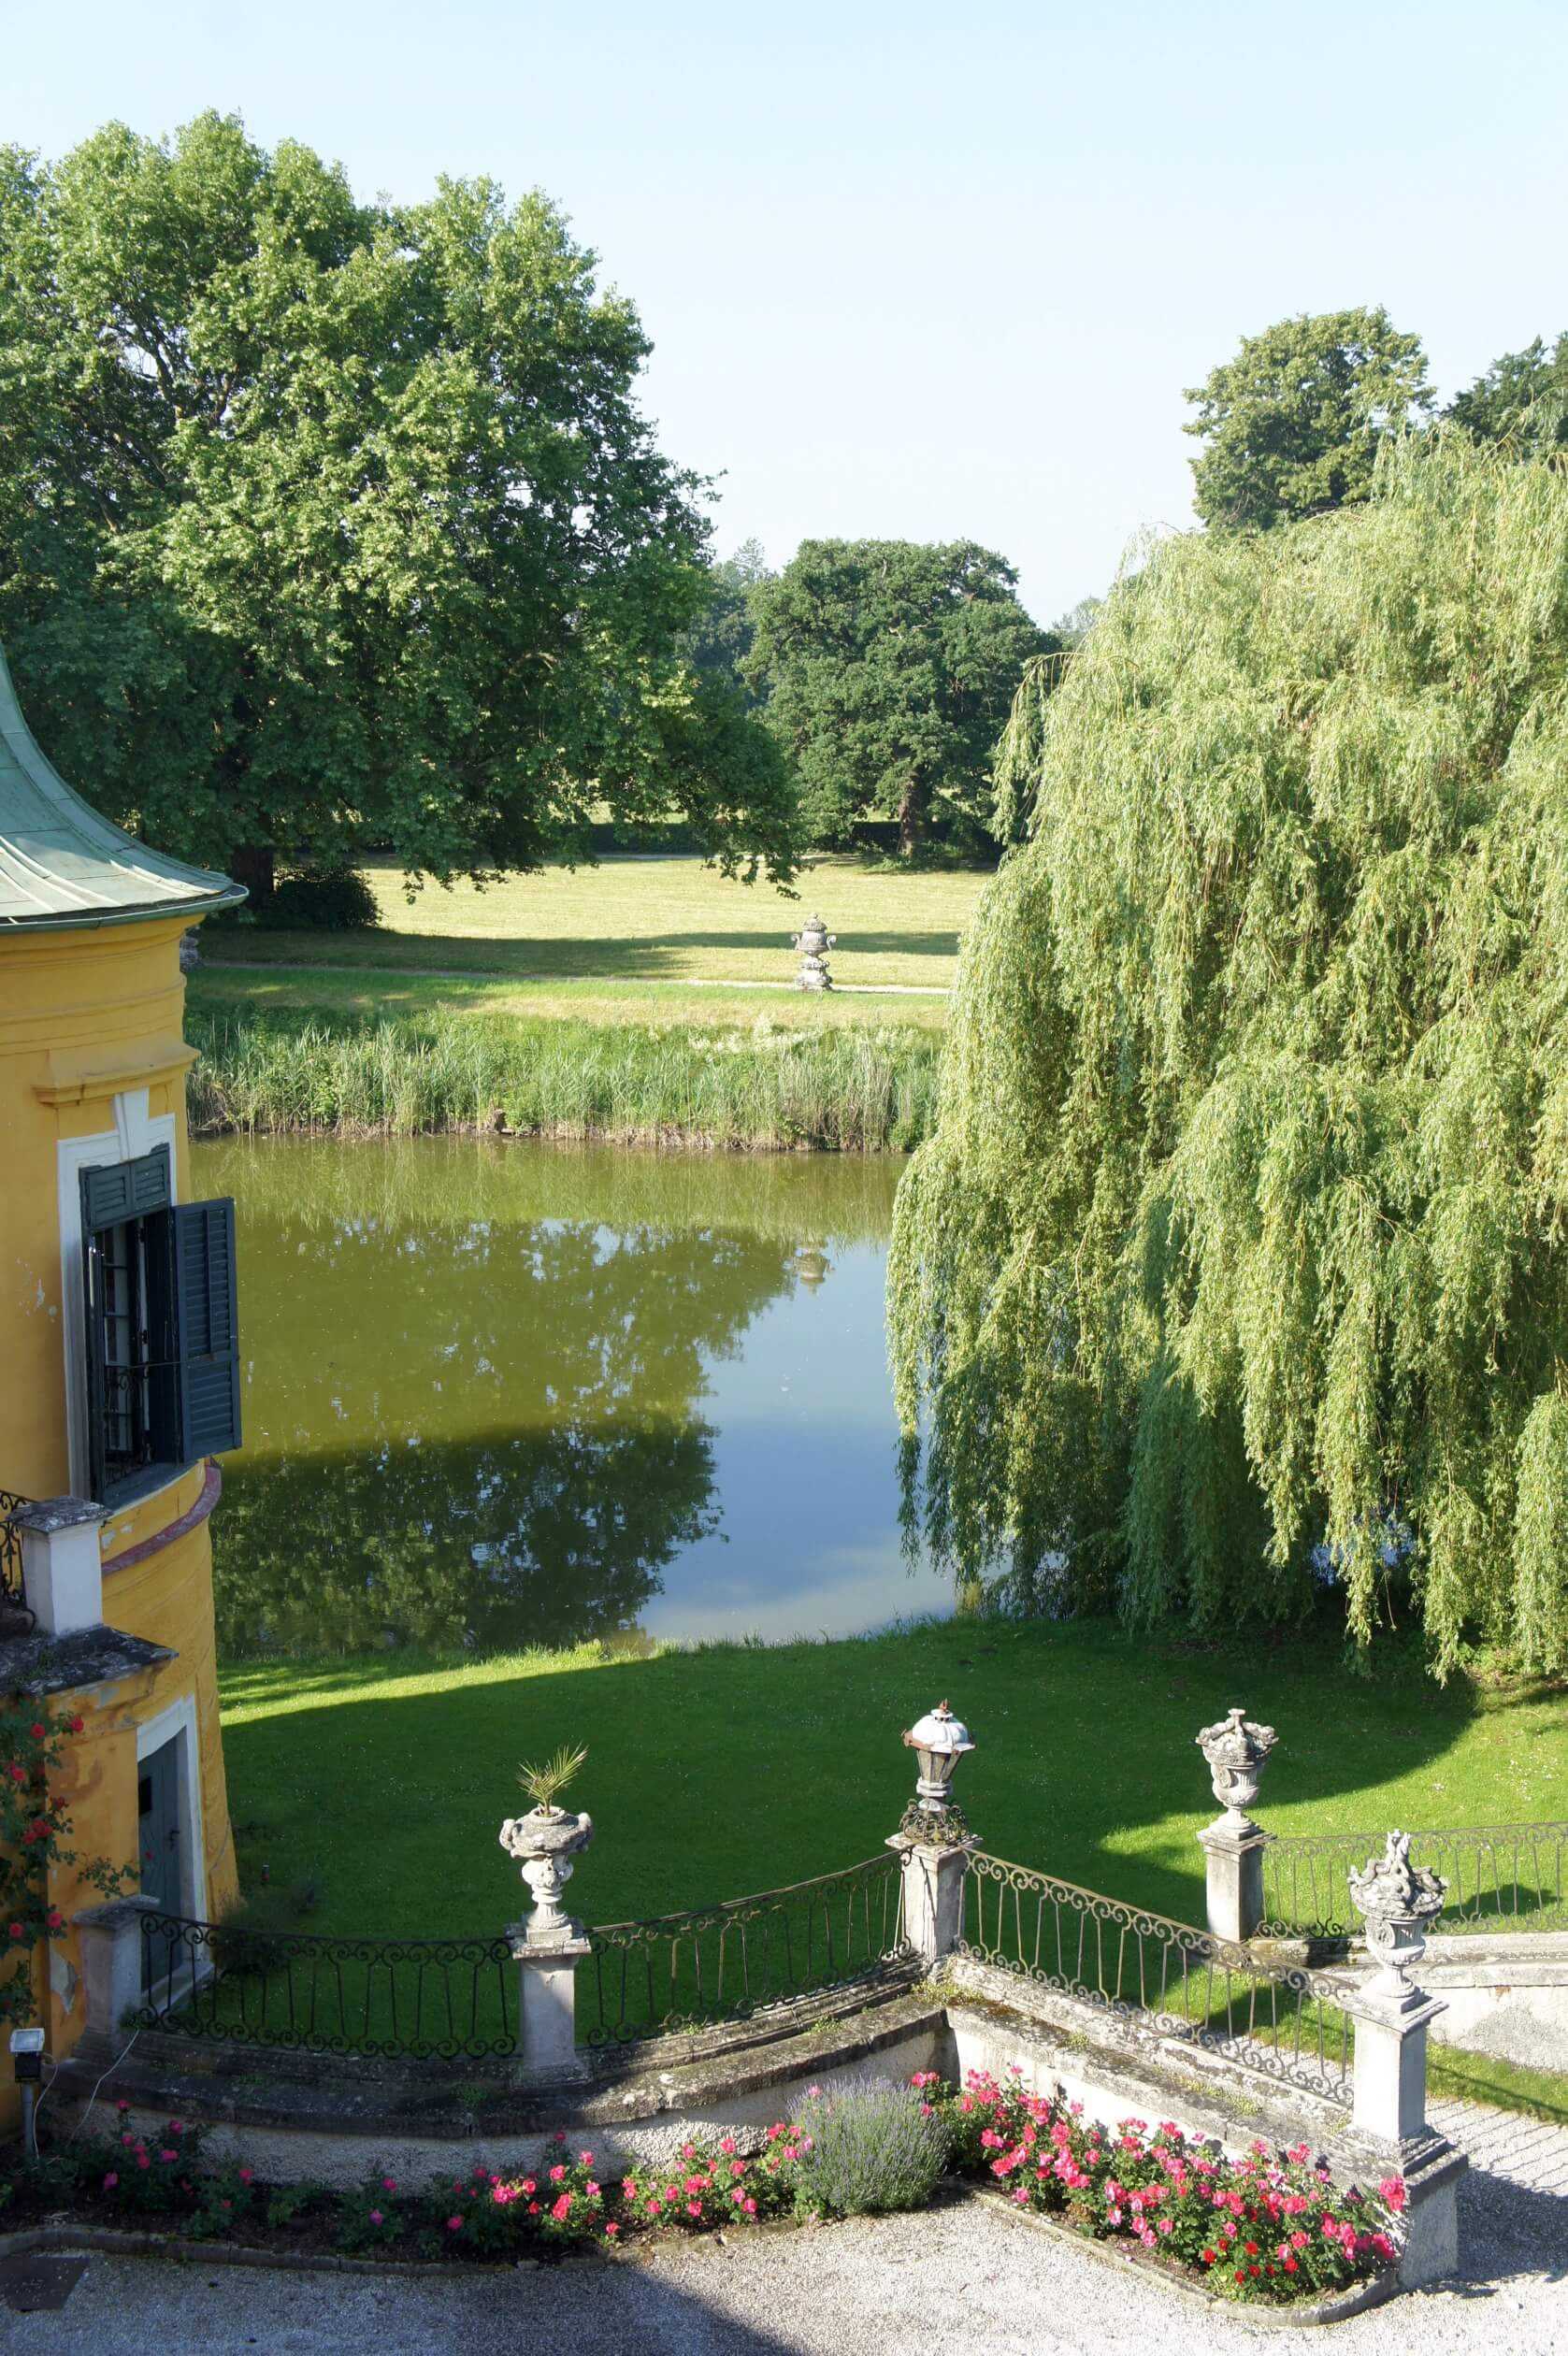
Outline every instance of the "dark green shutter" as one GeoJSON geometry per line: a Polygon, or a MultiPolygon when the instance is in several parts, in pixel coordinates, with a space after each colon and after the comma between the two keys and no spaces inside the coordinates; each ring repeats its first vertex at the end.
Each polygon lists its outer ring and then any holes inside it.
{"type": "Polygon", "coordinates": [[[179,1461],[186,1464],[240,1444],[240,1416],[234,1208],[232,1200],[221,1199],[173,1209],[178,1358],[179,1461]]]}
{"type": "Polygon", "coordinates": [[[149,1155],[137,1159],[87,1169],[81,1175],[83,1223],[89,1233],[130,1220],[168,1206],[171,1192],[168,1148],[161,1145],[149,1155]]]}

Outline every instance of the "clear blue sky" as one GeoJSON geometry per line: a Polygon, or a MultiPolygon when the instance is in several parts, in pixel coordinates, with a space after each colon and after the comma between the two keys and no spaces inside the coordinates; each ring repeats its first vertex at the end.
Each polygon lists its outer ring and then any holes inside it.
{"type": "Polygon", "coordinates": [[[360,194],[418,197],[441,171],[548,190],[640,309],[655,343],[644,396],[671,454],[723,480],[716,520],[721,550],[755,533],[778,563],[807,535],[974,538],[1009,554],[1041,619],[1105,586],[1132,534],[1190,520],[1183,393],[1247,334],[1287,313],[1379,302],[1424,340],[1445,395],[1533,335],[1568,328],[1561,237],[1568,202],[1568,4],[1544,5],[1158,5],[1156,0],[790,0],[768,9],[710,0],[264,1],[247,8],[91,0],[30,9],[0,0],[0,136],[55,156],[112,116],[157,135],[208,106],[238,110],[263,143],[292,135],[343,163],[360,194]]]}

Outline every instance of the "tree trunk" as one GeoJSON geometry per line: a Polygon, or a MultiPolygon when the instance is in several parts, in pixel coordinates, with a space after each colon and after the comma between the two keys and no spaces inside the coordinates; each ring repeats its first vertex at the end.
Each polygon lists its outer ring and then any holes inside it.
{"type": "Polygon", "coordinates": [[[906,780],[900,799],[899,812],[899,844],[900,856],[908,859],[923,845],[926,837],[930,801],[930,789],[924,776],[917,771],[906,780]]]}
{"type": "Polygon", "coordinates": [[[271,845],[242,846],[234,852],[229,861],[229,868],[234,880],[248,888],[251,908],[257,912],[264,912],[272,902],[275,882],[275,854],[271,845]]]}

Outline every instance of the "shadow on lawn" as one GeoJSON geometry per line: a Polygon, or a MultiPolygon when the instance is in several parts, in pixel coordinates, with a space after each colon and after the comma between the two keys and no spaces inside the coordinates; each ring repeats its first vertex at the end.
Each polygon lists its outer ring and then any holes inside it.
{"type": "Polygon", "coordinates": [[[1431,1688],[1414,1660],[1397,1661],[1371,1687],[1345,1676],[1328,1642],[1282,1649],[1157,1650],[1104,1627],[1000,1629],[962,1621],[919,1626],[858,1645],[717,1648],[540,1674],[522,1663],[457,1661],[444,1689],[383,1690],[432,1665],[410,1659],[237,1666],[224,1679],[228,1705],[277,1710],[232,1726],[225,1736],[235,1817],[269,1816],[282,1871],[323,1866],[333,1928],[365,1932],[474,1932],[501,1919],[511,1888],[495,1846],[499,1817],[511,1808],[511,1764],[572,1741],[589,1745],[580,1801],[594,1813],[598,1836],[572,1895],[588,1921],[643,1917],[792,1883],[878,1854],[908,1797],[909,1771],[899,1731],[944,1693],[971,1724],[980,1745],[962,1771],[969,1821],[993,1853],[1185,1922],[1201,1918],[1201,1858],[1192,1836],[1215,1813],[1194,1731],[1241,1699],[1281,1730],[1261,1816],[1298,1830],[1417,1819],[1378,1793],[1455,1746],[1482,1705],[1470,1688],[1431,1688]],[[396,1821],[398,1872],[377,1864],[396,1821]]]}
{"type": "MultiPolygon", "coordinates": [[[[271,930],[227,936],[207,960],[215,970],[300,964],[405,970],[481,971],[524,978],[689,979],[690,951],[705,953],[704,971],[722,978],[726,955],[762,951],[779,959],[779,979],[787,981],[796,962],[789,937],[796,925],[744,932],[695,931],[609,938],[451,935],[407,932],[389,927],[347,934],[271,930]]],[[[960,941],[957,931],[896,929],[842,934],[832,956],[857,955],[957,959],[960,941]]]]}

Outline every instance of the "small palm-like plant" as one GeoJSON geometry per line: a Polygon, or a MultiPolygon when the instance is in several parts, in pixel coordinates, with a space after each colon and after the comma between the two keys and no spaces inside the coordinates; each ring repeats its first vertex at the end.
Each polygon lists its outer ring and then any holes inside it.
{"type": "Polygon", "coordinates": [[[518,1771],[519,1782],[539,1811],[548,1815],[559,1813],[554,1804],[559,1794],[574,1778],[585,1762],[588,1754],[585,1747],[572,1748],[563,1745],[553,1757],[537,1763],[522,1763],[518,1771]]]}

